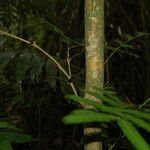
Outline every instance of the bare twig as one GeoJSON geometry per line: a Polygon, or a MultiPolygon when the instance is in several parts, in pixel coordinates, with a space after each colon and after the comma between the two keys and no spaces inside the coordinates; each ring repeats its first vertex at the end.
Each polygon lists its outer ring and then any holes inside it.
{"type": "MultiPolygon", "coordinates": [[[[66,71],[58,61],[53,57],[49,54],[43,49],[34,42],[33,43],[29,41],[17,36],[6,32],[0,29],[0,35],[4,35],[10,37],[11,37],[18,40],[30,45],[35,48],[39,50],[41,52],[46,56],[48,57],[48,59],[52,61],[64,74],[67,78],[69,81],[70,77],[70,73],[69,75],[66,71]]],[[[77,95],[77,93],[73,83],[68,84],[70,85],[75,95],[77,95]]]]}

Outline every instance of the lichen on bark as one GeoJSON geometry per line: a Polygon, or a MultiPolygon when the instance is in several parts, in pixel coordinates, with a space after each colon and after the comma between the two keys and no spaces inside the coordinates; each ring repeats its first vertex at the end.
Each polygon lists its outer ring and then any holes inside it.
{"type": "Polygon", "coordinates": [[[104,77],[104,1],[102,0],[85,0],[85,42],[86,60],[86,90],[92,89],[91,88],[92,86],[96,86],[101,88],[103,87],[104,77]]]}
{"type": "MultiPolygon", "coordinates": [[[[104,80],[104,0],[85,0],[85,47],[86,67],[86,88],[85,86],[86,91],[90,90],[92,91],[94,86],[101,88],[103,88],[104,80]]],[[[85,150],[101,150],[102,148],[102,143],[99,141],[93,141],[95,142],[87,143],[85,146],[85,150]]],[[[98,99],[93,96],[92,96],[87,93],[85,93],[85,98],[88,98],[93,100],[94,101],[99,101],[98,99]]],[[[88,132],[89,128],[86,126],[84,130],[84,133],[85,135],[90,132],[88,132]]],[[[98,132],[97,128],[93,128],[92,131],[93,134],[98,132]]],[[[84,108],[87,109],[91,109],[93,108],[87,105],[84,105],[84,108]]]]}

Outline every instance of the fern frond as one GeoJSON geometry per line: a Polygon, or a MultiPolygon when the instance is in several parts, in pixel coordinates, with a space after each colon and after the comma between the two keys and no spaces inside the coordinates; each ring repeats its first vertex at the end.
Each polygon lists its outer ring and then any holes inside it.
{"type": "Polygon", "coordinates": [[[150,150],[150,146],[148,144],[143,138],[132,124],[133,123],[131,123],[128,121],[123,119],[119,119],[118,122],[117,122],[122,131],[126,136],[128,139],[137,150],[150,150]]]}
{"type": "Polygon", "coordinates": [[[122,101],[115,99],[113,101],[111,95],[110,97],[108,96],[102,96],[102,95],[95,92],[89,91],[87,93],[93,96],[94,96],[104,102],[108,103],[110,105],[122,108],[128,107],[128,105],[127,104],[122,102],[122,101]]]}
{"type": "Polygon", "coordinates": [[[80,110],[82,109],[73,111],[68,115],[64,117],[63,121],[68,124],[86,123],[95,122],[107,122],[114,121],[118,120],[118,117],[113,115],[101,113],[96,112],[88,110],[80,110]]]}
{"type": "Polygon", "coordinates": [[[149,113],[147,112],[148,113],[137,110],[128,109],[124,109],[123,112],[133,115],[135,115],[133,116],[140,118],[138,117],[148,120],[150,120],[150,111],[149,113]]]}
{"type": "Polygon", "coordinates": [[[135,124],[140,127],[146,130],[146,131],[150,132],[150,124],[139,118],[126,114],[125,114],[121,113],[123,114],[118,114],[118,116],[122,117],[124,119],[128,120],[134,124],[135,124]]]}

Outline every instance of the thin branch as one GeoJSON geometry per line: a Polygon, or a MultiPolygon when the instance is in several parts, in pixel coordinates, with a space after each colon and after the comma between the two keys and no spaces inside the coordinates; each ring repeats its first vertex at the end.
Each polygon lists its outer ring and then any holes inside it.
{"type": "MultiPolygon", "coordinates": [[[[17,36],[6,32],[0,29],[0,35],[3,35],[8,36],[23,42],[30,45],[35,48],[37,49],[50,59],[56,66],[57,64],[57,66],[64,74],[67,78],[69,81],[70,77],[70,76],[61,65],[58,61],[49,54],[43,49],[34,42],[33,43],[29,41],[17,36]]],[[[77,93],[73,83],[70,84],[70,85],[75,95],[77,95],[77,93]]]]}
{"type": "MultiPolygon", "coordinates": [[[[148,33],[143,33],[145,32],[141,33],[140,33],[133,37],[129,39],[123,43],[124,45],[133,40],[146,35],[149,36],[150,36],[150,34],[148,33]]],[[[105,65],[112,56],[123,46],[121,45],[117,47],[109,56],[105,61],[104,64],[105,65]]]]}
{"type": "Polygon", "coordinates": [[[72,77],[71,69],[70,60],[70,48],[68,46],[67,53],[67,58],[68,70],[70,78],[72,77]]]}

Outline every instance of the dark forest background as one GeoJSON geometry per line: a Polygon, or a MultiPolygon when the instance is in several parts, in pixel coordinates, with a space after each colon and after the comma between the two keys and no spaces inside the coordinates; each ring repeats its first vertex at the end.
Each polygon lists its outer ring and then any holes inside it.
{"type": "MultiPolygon", "coordinates": [[[[82,131],[83,125],[64,125],[62,121],[63,116],[67,115],[72,110],[78,107],[74,104],[64,99],[64,96],[68,93],[72,93],[67,80],[57,67],[40,53],[30,46],[16,40],[0,35],[0,113],[2,118],[6,118],[17,126],[23,129],[25,133],[31,135],[37,141],[24,144],[14,144],[13,147],[16,150],[75,150],[82,149],[83,144],[82,141],[83,135],[82,131]]],[[[128,103],[137,105],[142,103],[150,97],[150,35],[150,0],[105,0],[105,61],[105,86],[111,86],[115,88],[119,97],[128,103]],[[113,52],[113,56],[109,57],[113,52]]],[[[84,1],[82,0],[18,0],[0,0],[0,29],[18,36],[30,41],[34,41],[61,63],[67,69],[67,62],[66,60],[68,48],[72,59],[71,66],[73,74],[73,81],[80,95],[84,95],[82,91],[84,89],[85,77],[84,38],[84,1]]],[[[103,142],[106,149],[115,143],[114,150],[126,150],[133,149],[127,140],[121,137],[119,129],[113,123],[107,126],[104,124],[103,142]]],[[[141,130],[141,134],[148,140],[148,134],[141,130]]],[[[149,102],[147,106],[149,109],[149,102]]]]}

